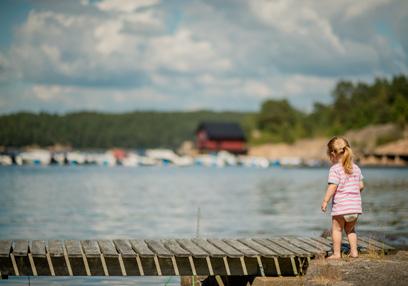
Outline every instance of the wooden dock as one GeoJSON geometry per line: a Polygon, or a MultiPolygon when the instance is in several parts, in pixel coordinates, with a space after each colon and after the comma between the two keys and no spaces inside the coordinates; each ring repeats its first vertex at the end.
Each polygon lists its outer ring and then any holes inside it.
{"type": "MultiPolygon", "coordinates": [[[[287,236],[283,237],[243,239],[201,239],[133,240],[31,240],[0,240],[0,272],[3,279],[9,276],[198,276],[295,276],[304,274],[310,260],[318,256],[327,255],[331,250],[331,240],[319,237],[299,237],[287,236]]],[[[387,253],[395,249],[379,241],[359,236],[359,252],[375,251],[387,253]]],[[[343,247],[348,248],[345,241],[343,247]]]]}

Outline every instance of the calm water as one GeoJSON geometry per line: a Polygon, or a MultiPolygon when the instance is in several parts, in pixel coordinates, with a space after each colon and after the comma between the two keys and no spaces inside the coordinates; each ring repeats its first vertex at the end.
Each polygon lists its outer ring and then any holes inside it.
{"type": "MultiPolygon", "coordinates": [[[[285,169],[279,168],[261,169],[234,167],[220,169],[216,168],[190,167],[186,168],[168,167],[115,168],[83,166],[63,167],[0,167],[0,239],[95,239],[134,238],[190,238],[197,234],[197,212],[200,207],[199,234],[204,237],[256,237],[289,234],[317,236],[330,225],[330,215],[321,213],[320,204],[324,194],[327,178],[328,169],[285,169]]],[[[391,243],[408,245],[408,169],[363,169],[367,187],[363,193],[363,205],[364,213],[359,222],[358,231],[374,233],[387,239],[391,243]]],[[[151,283],[155,285],[177,285],[177,278],[148,280],[139,278],[112,278],[105,280],[90,278],[63,279],[31,278],[31,284],[69,285],[73,284],[82,285],[116,284],[143,285],[151,283]]],[[[0,282],[0,284],[19,283],[27,286],[27,278],[14,279],[0,282]]]]}

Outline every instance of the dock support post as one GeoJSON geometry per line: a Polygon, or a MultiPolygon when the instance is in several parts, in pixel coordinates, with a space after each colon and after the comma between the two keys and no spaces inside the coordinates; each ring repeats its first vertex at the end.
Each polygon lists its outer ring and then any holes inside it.
{"type": "Polygon", "coordinates": [[[298,273],[297,268],[294,257],[292,257],[294,256],[290,257],[292,267],[294,275],[296,275],[297,277],[298,273]]]}
{"type": "Polygon", "coordinates": [[[279,262],[277,257],[273,257],[275,265],[276,271],[278,276],[280,277],[282,276],[280,267],[279,262]]]}
{"type": "Polygon", "coordinates": [[[261,259],[261,257],[259,256],[255,257],[257,258],[257,260],[260,271],[262,277],[265,277],[265,274],[263,266],[261,259]]]}
{"type": "Polygon", "coordinates": [[[231,275],[231,274],[228,262],[227,257],[223,257],[223,259],[227,275],[231,275]]]}
{"type": "Polygon", "coordinates": [[[144,271],[141,261],[139,254],[138,256],[137,254],[136,259],[140,275],[143,276],[144,276],[144,271]]]}
{"type": "Polygon", "coordinates": [[[155,267],[156,265],[156,270],[158,274],[158,276],[162,276],[162,272],[160,266],[157,255],[154,256],[155,267]]]}

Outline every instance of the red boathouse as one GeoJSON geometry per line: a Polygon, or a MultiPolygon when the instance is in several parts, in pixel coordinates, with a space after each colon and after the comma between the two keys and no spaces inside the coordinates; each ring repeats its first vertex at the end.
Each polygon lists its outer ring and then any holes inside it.
{"type": "Polygon", "coordinates": [[[200,152],[215,152],[223,150],[236,154],[244,154],[247,152],[245,135],[242,129],[239,124],[235,123],[223,122],[202,122],[196,130],[196,146],[200,152]]]}

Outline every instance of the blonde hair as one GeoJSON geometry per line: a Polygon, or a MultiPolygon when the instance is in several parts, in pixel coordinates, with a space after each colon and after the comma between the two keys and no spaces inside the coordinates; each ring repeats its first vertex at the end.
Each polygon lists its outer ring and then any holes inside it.
{"type": "Polygon", "coordinates": [[[337,157],[341,155],[342,155],[342,157],[341,161],[344,171],[348,174],[352,174],[353,170],[353,163],[352,159],[353,157],[353,153],[349,143],[348,142],[345,138],[339,137],[333,137],[327,144],[327,153],[329,156],[333,156],[337,157]]]}

